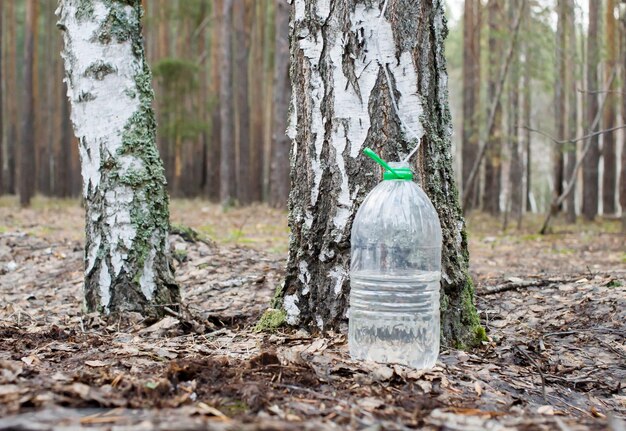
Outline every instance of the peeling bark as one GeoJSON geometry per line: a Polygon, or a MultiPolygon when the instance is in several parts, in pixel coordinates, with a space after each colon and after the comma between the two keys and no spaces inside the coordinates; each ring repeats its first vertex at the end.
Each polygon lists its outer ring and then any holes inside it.
{"type": "Polygon", "coordinates": [[[163,166],[156,148],[156,126],[152,104],[151,74],[145,59],[141,35],[141,0],[63,0],[57,12],[64,35],[64,59],[69,99],[72,107],[71,118],[79,144],[83,182],[83,193],[86,203],[85,304],[88,311],[97,310],[107,314],[135,311],[148,315],[162,315],[162,304],[177,304],[180,300],[179,290],[170,271],[167,239],[169,227],[168,199],[163,166]]]}
{"type": "Polygon", "coordinates": [[[464,345],[475,340],[480,327],[473,303],[473,289],[468,273],[468,259],[464,220],[461,215],[452,167],[450,114],[447,99],[447,75],[443,50],[443,43],[447,30],[442,1],[391,0],[380,29],[377,24],[384,1],[294,0],[292,14],[291,76],[293,91],[289,136],[292,140],[291,165],[292,192],[289,199],[291,239],[285,284],[279,292],[288,323],[319,331],[339,328],[345,322],[349,289],[348,274],[351,226],[355,212],[366,195],[379,180],[379,171],[374,163],[361,154],[364,147],[371,147],[389,161],[397,160],[408,154],[415,144],[403,135],[400,121],[393,110],[383,67],[389,72],[402,118],[422,138],[417,167],[424,188],[438,210],[444,234],[442,284],[442,331],[444,344],[464,345]],[[382,65],[377,61],[378,45],[382,56],[382,65]]]}

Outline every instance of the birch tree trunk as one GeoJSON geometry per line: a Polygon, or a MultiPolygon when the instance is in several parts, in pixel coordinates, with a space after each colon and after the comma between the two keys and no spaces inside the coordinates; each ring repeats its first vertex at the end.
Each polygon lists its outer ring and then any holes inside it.
{"type": "Polygon", "coordinates": [[[97,310],[107,314],[137,311],[145,315],[161,315],[163,304],[176,304],[180,301],[179,288],[175,283],[169,266],[168,247],[169,214],[164,169],[156,147],[156,123],[151,105],[153,100],[150,71],[145,59],[141,33],[141,0],[62,0],[57,11],[64,34],[64,59],[69,97],[72,109],[71,117],[79,144],[83,182],[83,194],[86,202],[85,301],[87,310],[97,310]]]}
{"type": "Polygon", "coordinates": [[[406,156],[415,143],[409,143],[401,130],[400,120],[393,110],[383,67],[388,70],[402,119],[421,137],[422,144],[417,159],[419,179],[438,211],[444,233],[442,281],[442,331],[444,344],[466,345],[475,341],[482,332],[473,302],[473,288],[468,272],[468,256],[464,222],[461,213],[452,165],[450,116],[447,98],[447,76],[443,47],[447,32],[443,1],[391,0],[379,29],[378,22],[384,0],[294,0],[292,14],[291,55],[292,107],[288,135],[292,139],[291,164],[292,190],[289,201],[289,224],[292,231],[285,284],[279,292],[288,322],[317,332],[341,327],[348,310],[350,233],[353,217],[365,196],[380,179],[378,168],[362,154],[363,147],[370,147],[392,162],[406,156]],[[377,60],[378,44],[380,48],[382,66],[377,60]]]}
{"type": "MultiPolygon", "coordinates": [[[[524,61],[522,77],[523,98],[522,109],[522,124],[532,127],[531,120],[531,101],[532,97],[531,80],[531,60],[533,48],[528,38],[525,38],[523,47],[524,57],[524,61]]],[[[525,128],[523,133],[524,163],[525,170],[524,175],[524,207],[527,212],[532,212],[532,205],[531,200],[532,196],[531,177],[532,172],[531,135],[530,129],[525,128]]],[[[531,18],[531,7],[525,7],[524,12],[523,31],[528,32],[533,31],[533,24],[531,18]]]]}

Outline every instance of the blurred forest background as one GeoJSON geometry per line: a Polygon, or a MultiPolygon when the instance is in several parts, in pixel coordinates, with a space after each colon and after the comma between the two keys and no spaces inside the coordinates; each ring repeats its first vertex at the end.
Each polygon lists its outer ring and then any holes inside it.
{"type": "MultiPolygon", "coordinates": [[[[563,211],[570,222],[580,213],[590,220],[598,214],[618,216],[626,205],[626,156],[622,126],[626,114],[625,75],[626,41],[625,21],[626,3],[618,0],[465,0],[448,0],[449,32],[446,46],[458,179],[466,210],[479,209],[504,217],[505,223],[521,223],[523,212],[563,211]]],[[[159,130],[158,143],[173,197],[203,197],[224,203],[266,202],[284,208],[288,196],[289,142],[284,133],[290,101],[288,71],[288,4],[278,0],[144,0],[145,47],[153,72],[159,130]]],[[[77,197],[80,193],[80,164],[69,116],[60,53],[62,41],[55,14],[56,0],[6,0],[1,3],[1,39],[0,194],[19,194],[26,205],[35,193],[58,197],[77,197]]]]}

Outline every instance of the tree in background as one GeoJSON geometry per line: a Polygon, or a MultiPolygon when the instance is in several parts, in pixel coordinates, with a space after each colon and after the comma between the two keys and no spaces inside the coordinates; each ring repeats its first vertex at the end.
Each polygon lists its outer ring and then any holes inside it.
{"type": "Polygon", "coordinates": [[[29,206],[35,191],[35,129],[35,75],[36,71],[35,66],[37,32],[38,0],[28,0],[26,4],[26,13],[24,47],[24,82],[22,99],[23,104],[21,140],[19,162],[20,166],[19,185],[20,204],[24,207],[29,206]]]}
{"type": "Polygon", "coordinates": [[[442,46],[447,33],[442,1],[418,2],[399,0],[391,1],[379,29],[378,24],[383,0],[372,4],[352,0],[346,1],[296,0],[293,5],[291,42],[293,100],[289,135],[293,142],[289,224],[292,232],[284,288],[279,294],[289,323],[320,331],[337,328],[345,319],[349,289],[348,277],[350,228],[356,210],[369,190],[377,183],[377,168],[361,154],[363,147],[371,147],[388,160],[397,160],[408,153],[416,142],[410,143],[392,106],[385,70],[389,75],[402,119],[421,135],[419,174],[422,184],[438,211],[443,230],[442,333],[444,343],[461,345],[475,342],[480,332],[479,320],[473,304],[473,287],[468,272],[468,256],[465,230],[452,168],[450,133],[450,117],[447,98],[447,75],[442,46]],[[376,59],[379,46],[382,59],[376,59]]]}
{"type": "MultiPolygon", "coordinates": [[[[575,11],[576,5],[574,0],[566,0],[566,10],[565,35],[567,46],[565,53],[565,89],[567,120],[567,137],[570,139],[576,138],[578,133],[578,91],[576,70],[578,70],[577,63],[576,22],[575,11]]],[[[565,178],[569,180],[573,175],[577,159],[577,149],[576,142],[565,144],[565,178]]],[[[576,220],[576,184],[574,183],[566,201],[566,218],[569,223],[574,223],[576,220]]]]}
{"type": "MultiPolygon", "coordinates": [[[[557,21],[555,63],[554,86],[554,106],[555,138],[559,141],[563,141],[566,137],[566,93],[565,95],[566,54],[567,47],[566,40],[566,0],[557,0],[557,21]]],[[[554,143],[552,147],[552,191],[553,199],[561,195],[563,191],[564,171],[564,156],[563,149],[561,144],[554,143]]]]}
{"type": "MultiPolygon", "coordinates": [[[[586,121],[589,128],[585,130],[586,134],[591,134],[598,131],[600,127],[590,128],[593,124],[598,111],[598,94],[599,88],[598,73],[597,69],[599,61],[598,33],[599,29],[599,3],[594,0],[589,0],[589,24],[587,42],[587,94],[586,121]]],[[[598,136],[596,135],[590,138],[591,144],[589,152],[584,160],[583,169],[583,194],[582,213],[587,220],[593,220],[597,214],[598,208],[599,155],[598,136]]]]}
{"type": "Polygon", "coordinates": [[[150,70],[145,59],[141,33],[141,0],[129,0],[123,3],[103,0],[62,0],[58,10],[65,43],[63,53],[74,127],[80,144],[84,199],[86,203],[85,302],[88,310],[109,313],[137,311],[147,315],[163,315],[162,305],[176,305],[180,300],[179,290],[170,271],[168,248],[169,214],[164,172],[156,147],[156,124],[152,107],[153,95],[150,70]]]}
{"type": "MultiPolygon", "coordinates": [[[[480,51],[482,5],[480,0],[465,0],[463,26],[463,123],[462,146],[462,184],[465,185],[469,177],[478,152],[480,109],[480,84],[481,49],[480,51]]],[[[468,199],[467,209],[471,209],[476,205],[480,188],[480,182],[477,178],[472,189],[468,191],[471,195],[468,199]]]]}
{"type": "Polygon", "coordinates": [[[220,137],[221,141],[220,184],[220,198],[222,202],[228,204],[236,198],[237,189],[236,162],[236,157],[234,135],[234,113],[233,90],[233,66],[231,56],[231,49],[233,18],[233,0],[222,0],[222,15],[220,23],[221,30],[220,75],[220,122],[221,128],[220,137]]]}
{"type": "Polygon", "coordinates": [[[291,98],[291,87],[289,79],[289,41],[288,37],[289,31],[289,5],[284,2],[278,2],[276,10],[275,63],[274,85],[273,89],[274,99],[273,132],[273,143],[271,157],[271,171],[269,203],[276,207],[286,207],[289,191],[289,159],[290,141],[286,134],[289,109],[291,98]]]}
{"type": "MultiPolygon", "coordinates": [[[[608,131],[603,134],[602,146],[603,170],[603,186],[602,190],[603,214],[615,214],[617,209],[616,202],[617,163],[616,152],[616,131],[609,131],[616,126],[616,96],[609,91],[615,91],[616,85],[605,89],[610,92],[606,95],[606,100],[604,106],[602,128],[608,131]]],[[[605,37],[604,46],[606,46],[607,54],[605,65],[605,82],[608,82],[617,64],[617,51],[618,41],[616,37],[615,0],[607,0],[605,14],[605,37]]]]}
{"type": "MultiPolygon", "coordinates": [[[[522,142],[520,134],[520,55],[519,50],[516,50],[513,56],[509,78],[508,133],[508,137],[510,153],[509,184],[509,195],[507,205],[507,212],[505,220],[505,227],[509,217],[516,221],[518,227],[521,225],[524,196],[523,195],[523,160],[522,158],[523,150],[521,146],[522,142]]],[[[514,28],[515,12],[519,6],[514,2],[509,2],[508,9],[509,27],[514,28]]]]}
{"type": "Polygon", "coordinates": [[[502,108],[501,101],[496,99],[496,93],[500,62],[503,56],[502,41],[503,34],[502,23],[506,22],[504,18],[502,0],[489,0],[488,6],[488,18],[489,34],[488,45],[489,49],[488,56],[488,70],[487,98],[489,106],[496,100],[496,107],[494,123],[489,131],[487,145],[487,154],[485,164],[485,190],[483,194],[483,209],[493,215],[500,214],[500,204],[502,161],[502,108]]]}
{"type": "MultiPolygon", "coordinates": [[[[626,0],[622,0],[620,22],[620,37],[621,57],[620,59],[622,64],[621,73],[622,90],[621,105],[621,118],[623,123],[626,124],[626,6],[626,0]]],[[[626,233],[626,146],[623,146],[621,156],[621,168],[619,192],[619,199],[622,211],[622,232],[626,233]]]]}

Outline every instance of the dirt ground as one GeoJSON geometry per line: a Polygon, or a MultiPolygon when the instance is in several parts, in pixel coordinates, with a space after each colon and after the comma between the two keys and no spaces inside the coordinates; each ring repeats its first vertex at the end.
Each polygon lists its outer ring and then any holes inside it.
{"type": "Polygon", "coordinates": [[[284,328],[272,333],[255,331],[255,326],[282,277],[288,238],[285,213],[261,206],[227,211],[202,201],[174,201],[172,211],[173,223],[191,226],[204,236],[204,241],[189,242],[177,235],[172,236],[177,279],[183,288],[187,309],[154,323],[132,315],[123,321],[107,321],[81,310],[83,212],[77,202],[37,199],[32,209],[19,210],[14,199],[0,198],[0,430],[320,430],[324,429],[403,430],[626,430],[626,244],[617,222],[604,221],[572,227],[557,223],[554,235],[536,236],[540,218],[527,219],[525,229],[502,232],[499,221],[476,215],[470,221],[472,274],[477,284],[477,305],[490,341],[469,353],[444,347],[436,368],[422,373],[405,367],[351,362],[344,333],[315,339],[307,333],[284,328]]]}

